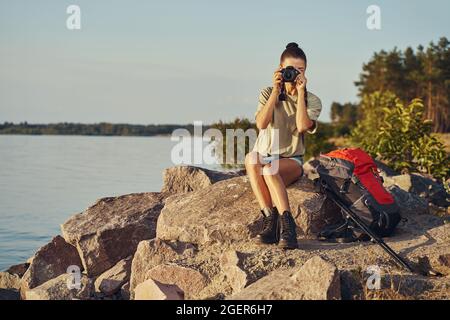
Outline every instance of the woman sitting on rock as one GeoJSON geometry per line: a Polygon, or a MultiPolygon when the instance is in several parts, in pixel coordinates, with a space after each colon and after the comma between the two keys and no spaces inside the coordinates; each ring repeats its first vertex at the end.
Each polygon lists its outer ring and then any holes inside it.
{"type": "Polygon", "coordinates": [[[305,131],[313,135],[317,130],[317,121],[322,108],[320,99],[306,89],[307,80],[305,76],[307,61],[304,51],[295,43],[289,43],[281,56],[279,68],[273,74],[273,86],[263,89],[259,97],[259,104],[255,115],[257,127],[260,131],[252,152],[247,155],[245,161],[246,168],[253,191],[259,203],[263,217],[263,227],[258,237],[263,244],[272,244],[277,243],[285,249],[294,249],[298,247],[295,221],[291,213],[287,191],[287,187],[300,178],[303,174],[303,169],[305,149],[304,138],[305,131]],[[293,82],[289,82],[288,74],[282,71],[287,67],[293,67],[294,75],[293,82]]]}

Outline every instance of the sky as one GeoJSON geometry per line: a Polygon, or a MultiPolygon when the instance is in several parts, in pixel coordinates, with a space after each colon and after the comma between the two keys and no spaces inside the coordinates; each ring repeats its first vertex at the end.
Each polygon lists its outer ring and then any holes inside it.
{"type": "Polygon", "coordinates": [[[260,90],[271,85],[273,72],[278,65],[281,52],[289,42],[298,42],[308,56],[308,89],[322,99],[323,110],[319,120],[329,122],[331,102],[356,102],[358,98],[354,81],[358,80],[363,65],[376,51],[425,45],[444,36],[450,38],[449,0],[350,0],[218,1],[70,0],[43,0],[35,1],[13,0],[0,0],[0,121],[39,123],[62,122],[76,122],[89,123],[101,122],[147,124],[188,124],[198,120],[208,124],[220,120],[228,121],[238,117],[253,118],[260,90]],[[81,30],[70,30],[66,27],[67,7],[74,4],[81,8],[81,30]],[[366,25],[369,15],[366,11],[369,5],[378,5],[381,10],[381,30],[369,30],[366,25]]]}

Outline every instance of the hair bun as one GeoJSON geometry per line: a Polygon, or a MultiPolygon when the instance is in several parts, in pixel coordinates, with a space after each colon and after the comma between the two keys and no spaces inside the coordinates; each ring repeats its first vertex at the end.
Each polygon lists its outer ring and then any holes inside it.
{"type": "Polygon", "coordinates": [[[288,44],[287,43],[286,49],[295,48],[299,48],[299,45],[297,43],[293,42],[292,42],[288,44]]]}

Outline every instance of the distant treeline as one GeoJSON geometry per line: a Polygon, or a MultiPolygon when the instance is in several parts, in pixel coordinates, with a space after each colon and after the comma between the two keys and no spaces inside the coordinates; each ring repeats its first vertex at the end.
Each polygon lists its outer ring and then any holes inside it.
{"type": "Polygon", "coordinates": [[[393,91],[405,104],[415,98],[421,98],[424,102],[426,107],[423,119],[432,119],[434,132],[450,132],[450,41],[443,36],[436,44],[431,42],[427,48],[420,46],[415,50],[409,47],[402,51],[396,48],[390,51],[382,51],[375,53],[371,60],[363,66],[363,70],[358,81],[355,83],[359,90],[360,97],[377,91],[382,92],[393,91]]]}
{"type": "MultiPolygon", "coordinates": [[[[382,50],[374,54],[368,63],[364,63],[362,72],[359,77],[359,81],[355,82],[361,98],[374,92],[392,92],[406,104],[416,98],[423,99],[425,107],[424,119],[429,119],[433,121],[432,128],[433,132],[445,133],[450,132],[450,41],[444,37],[436,44],[431,42],[427,48],[420,46],[415,50],[409,47],[404,50],[395,49],[388,51],[382,50]]],[[[348,134],[357,121],[367,117],[361,110],[360,103],[347,103],[343,104],[335,102],[331,107],[331,118],[333,123],[337,125],[336,129],[339,134],[343,135],[348,134]]]]}
{"type": "MultiPolygon", "coordinates": [[[[17,134],[40,135],[77,135],[100,136],[144,136],[169,135],[176,129],[187,129],[192,135],[194,131],[194,125],[174,125],[170,124],[152,125],[154,124],[146,125],[123,124],[101,123],[90,124],[74,123],[66,123],[68,122],[49,124],[30,124],[26,122],[15,124],[11,122],[5,122],[0,125],[0,134],[17,134]]],[[[202,127],[205,131],[208,128],[202,127]]]]}

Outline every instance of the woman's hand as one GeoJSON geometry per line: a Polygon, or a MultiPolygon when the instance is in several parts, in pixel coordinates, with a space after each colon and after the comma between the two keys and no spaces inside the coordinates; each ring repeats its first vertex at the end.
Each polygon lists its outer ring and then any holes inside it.
{"type": "Polygon", "coordinates": [[[273,93],[278,95],[281,91],[282,79],[281,70],[282,70],[281,66],[274,72],[273,77],[273,93]]]}
{"type": "Polygon", "coordinates": [[[281,70],[282,70],[281,66],[273,73],[273,88],[270,96],[260,112],[256,116],[256,125],[259,130],[266,129],[271,121],[273,120],[274,109],[278,103],[279,97],[280,92],[281,94],[282,79],[281,70]]]}
{"type": "Polygon", "coordinates": [[[304,74],[305,73],[300,73],[297,77],[295,83],[298,94],[305,94],[306,92],[306,88],[307,80],[304,74]]]}

